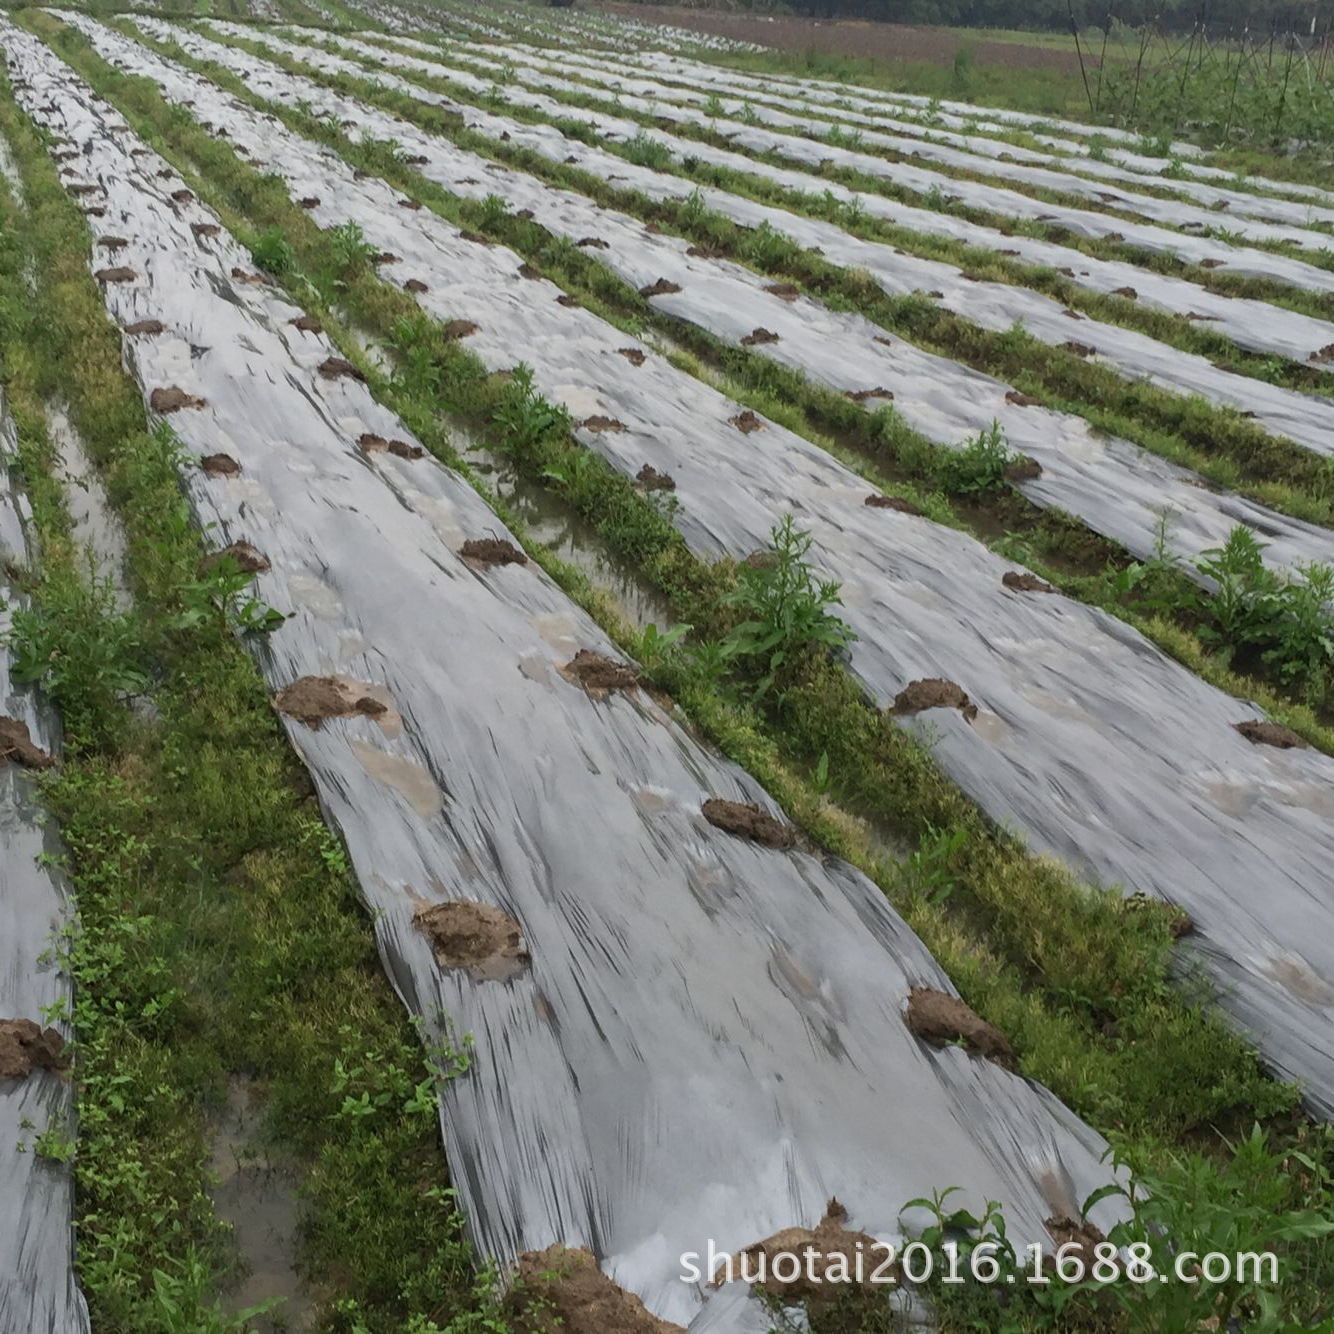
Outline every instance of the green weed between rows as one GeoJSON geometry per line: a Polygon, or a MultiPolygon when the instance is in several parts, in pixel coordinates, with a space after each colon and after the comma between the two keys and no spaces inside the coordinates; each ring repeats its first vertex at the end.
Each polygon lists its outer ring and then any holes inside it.
{"type": "MultiPolygon", "coordinates": [[[[856,861],[878,879],[974,1005],[1013,1038],[1023,1066],[1101,1127],[1124,1136],[1133,1159],[1160,1174],[1164,1198],[1186,1199],[1207,1167],[1213,1198],[1254,1206],[1273,1238],[1312,1187],[1296,1146],[1312,1163],[1325,1163],[1326,1137],[1301,1125],[1275,1124],[1263,1175],[1282,1186],[1282,1199],[1261,1196],[1256,1180],[1219,1169],[1219,1143],[1207,1127],[1270,1118],[1292,1106],[1292,1092],[1266,1082],[1240,1043],[1168,981],[1169,930],[1165,914],[1127,911],[1117,896],[1081,889],[1057,865],[1031,858],[987,824],[940,774],[927,752],[867,704],[821,642],[836,615],[835,590],[820,590],[799,574],[801,535],[789,528],[757,571],[788,568],[785,594],[761,572],[737,606],[738,574],[728,562],[706,568],[689,556],[664,513],[570,438],[566,414],[543,401],[523,375],[491,376],[403,293],[380,281],[361,258],[339,273],[337,252],[356,239],[318,230],[273,177],[262,177],[187,117],[169,112],[153,86],[120,74],[93,55],[82,40],[45,18],[29,20],[180,169],[238,237],[253,247],[276,228],[292,251],[283,282],[322,318],[343,352],[366,373],[373,389],[440,458],[456,464],[443,417],[469,422],[532,476],[544,478],[667,595],[690,633],[637,635],[613,619],[598,595],[539,546],[533,555],[606,622],[624,646],[640,655],[709,736],[752,771],[824,845],[856,861]],[[708,659],[748,618],[769,633],[785,623],[807,626],[777,669],[758,709],[746,701],[773,666],[768,654],[736,654],[721,678],[708,659]],[[869,812],[920,850],[903,864],[875,853],[866,827],[829,801],[833,796],[849,810],[869,812]],[[376,371],[333,312],[384,343],[396,362],[392,376],[376,371]],[[1210,1146],[1208,1158],[1176,1155],[1169,1146],[1195,1133],[1210,1146]]],[[[1329,1257],[1318,1239],[1283,1241],[1286,1312],[1298,1319],[1319,1308],[1329,1257]]],[[[996,1307],[941,1289],[949,1326],[996,1327],[996,1307]]],[[[883,1308],[849,1303],[850,1312],[816,1316],[828,1333],[885,1328],[883,1308]]],[[[1053,1328],[1053,1317],[1024,1296],[1003,1319],[1018,1328],[1053,1328]]],[[[1127,1318],[1105,1316],[1102,1297],[1074,1295],[1068,1306],[1092,1302],[1091,1328],[1128,1328],[1127,1318]]],[[[1201,1211],[1190,1235],[1220,1235],[1218,1214],[1201,1211]]],[[[1321,1174],[1313,1202],[1328,1190],[1321,1174]]]]}
{"type": "Polygon", "coordinates": [[[6,395],[19,429],[19,460],[44,554],[24,582],[32,603],[14,625],[20,675],[42,681],[65,715],[66,754],[43,793],[61,828],[80,913],[77,928],[51,946],[75,979],[77,1140],[62,1126],[44,1128],[34,1151],[74,1165],[79,1276],[99,1330],[155,1334],[240,1328],[214,1301],[236,1264],[209,1197],[207,1112],[221,1106],[229,1079],[244,1079],[260,1093],[266,1111],[263,1135],[297,1168],[303,1205],[301,1272],[329,1306],[324,1329],[501,1330],[489,1277],[477,1275],[439,1147],[434,1072],[382,973],[369,922],[359,906],[342,847],[321,821],[305,775],[290,754],[254,667],[234,633],[270,629],[269,610],[252,601],[247,581],[226,564],[200,569],[205,550],[180,491],[181,454],[169,431],[147,428],[139,392],[121,369],[120,335],[108,321],[87,264],[91,241],[83,216],[61,187],[45,144],[0,82],[0,126],[19,166],[27,209],[0,197],[0,328],[6,395]],[[91,580],[69,536],[43,405],[63,394],[126,530],[135,604],[122,612],[105,585],[91,580]],[[30,293],[23,275],[29,260],[37,282],[30,293]],[[157,716],[130,707],[147,697],[157,716]]]}
{"type": "MultiPolygon", "coordinates": [[[[1321,722],[1329,712],[1329,674],[1319,660],[1277,662],[1255,652],[1236,659],[1254,679],[1237,681],[1229,667],[1237,644],[1201,645],[1195,633],[1210,620],[1197,586],[1179,570],[1159,561],[1149,581],[1123,551],[1054,510],[1038,511],[998,483],[1005,464],[1014,461],[998,440],[983,436],[960,451],[934,446],[909,428],[890,407],[871,413],[761,355],[725,345],[698,329],[655,315],[643,299],[586,251],[511,213],[499,196],[463,203],[413,171],[393,143],[351,143],[331,120],[255,97],[236,76],[211,63],[193,61],[176,47],[150,44],[196,68],[301,133],[335,147],[354,164],[375,172],[453,221],[479,228],[518,251],[604,318],[634,332],[652,324],[727,374],[726,391],[836,453],[822,427],[890,471],[889,482],[916,484],[911,499],[936,517],[951,518],[950,506],[929,499],[937,489],[981,507],[982,531],[1005,530],[1004,553],[1032,565],[1063,590],[1127,618],[1213,684],[1261,702],[1269,711],[1318,745],[1332,744],[1321,722]]],[[[680,205],[652,205],[640,195],[630,195],[630,211],[677,226],[683,233],[778,277],[802,280],[834,304],[855,304],[866,314],[891,309],[880,321],[932,346],[913,326],[949,321],[955,337],[941,350],[950,356],[984,341],[986,351],[964,359],[1042,393],[1051,387],[1035,370],[1060,357],[1079,368],[1078,379],[1060,384],[1061,393],[1103,397],[1109,381],[1122,402],[1169,406],[1175,425],[1214,448],[1233,449],[1255,467],[1299,469],[1310,478],[1314,494],[1272,484],[1240,488],[1316,521],[1334,519],[1334,473],[1323,459],[1255,431],[1237,414],[1228,414],[1102,373],[1088,385],[1087,363],[1039,344],[1018,330],[993,337],[940,312],[923,298],[890,299],[866,275],[841,274],[769,227],[743,230],[707,211],[696,193],[680,205]],[[849,287],[859,295],[857,304],[846,300],[849,287]]],[[[1233,466],[1213,466],[1164,430],[1139,428],[1122,415],[1061,398],[1051,406],[1080,411],[1102,428],[1133,438],[1228,485],[1238,481],[1233,466]]],[[[324,79],[456,140],[481,138],[459,129],[458,117],[358,80],[324,79]]],[[[239,39],[235,42],[314,78],[319,72],[239,39]]],[[[700,362],[677,356],[678,366],[699,375],[700,362]]],[[[882,472],[867,473],[877,486],[886,483],[882,472]]]]}

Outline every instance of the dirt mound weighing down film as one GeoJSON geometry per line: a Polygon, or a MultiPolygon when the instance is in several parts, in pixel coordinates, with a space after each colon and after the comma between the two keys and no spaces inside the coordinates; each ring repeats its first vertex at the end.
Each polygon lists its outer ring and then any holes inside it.
{"type": "Polygon", "coordinates": [[[634,689],[640,685],[640,677],[633,668],[592,650],[580,649],[574,658],[561,669],[566,678],[583,686],[592,693],[634,689]]]}
{"type": "Polygon", "coordinates": [[[242,470],[240,464],[229,455],[221,453],[201,457],[200,462],[200,467],[209,477],[232,477],[239,476],[242,470]]]}
{"type": "Polygon", "coordinates": [[[27,1077],[35,1067],[61,1071],[69,1066],[69,1058],[64,1052],[65,1040],[56,1029],[49,1027],[43,1030],[38,1024],[28,1018],[0,1020],[0,1079],[15,1079],[27,1077]]]}
{"type": "Polygon", "coordinates": [[[863,503],[867,507],[877,509],[888,509],[911,515],[921,516],[924,512],[911,502],[902,498],[875,493],[866,497],[863,503]]]}
{"type": "Polygon", "coordinates": [[[1016,591],[1054,593],[1058,591],[1054,586],[1029,572],[1008,571],[1002,575],[1002,585],[1006,588],[1016,591]]]}
{"type": "Polygon", "coordinates": [[[636,481],[641,488],[646,491],[673,491],[677,488],[674,479],[669,475],[654,468],[646,463],[641,468],[636,476],[636,481]]]}
{"type": "Polygon", "coordinates": [[[520,925],[514,918],[497,907],[480,902],[457,900],[420,907],[413,917],[414,927],[430,941],[436,962],[443,968],[463,969],[481,981],[504,981],[516,975],[530,964],[531,958],[524,944],[520,925]]]}
{"type": "Polygon", "coordinates": [[[225,559],[229,558],[234,561],[241,571],[250,574],[262,573],[271,569],[271,564],[267,557],[251,544],[243,540],[238,540],[205,558],[201,565],[204,570],[209,570],[215,567],[225,559]]]}
{"type": "Polygon", "coordinates": [[[0,765],[13,762],[27,768],[38,769],[50,768],[55,761],[33,741],[27,724],[9,716],[0,717],[0,765]]]}
{"type": "Polygon", "coordinates": [[[1247,720],[1233,725],[1236,731],[1254,744],[1264,744],[1282,749],[1305,748],[1307,743],[1298,733],[1284,725],[1268,721],[1247,720]]]}
{"type": "Polygon", "coordinates": [[[176,386],[155,388],[150,394],[150,407],[154,412],[165,415],[185,408],[199,408],[205,406],[205,400],[190,394],[176,386]]]}
{"type": "Polygon", "coordinates": [[[513,1328],[521,1334],[544,1334],[557,1329],[563,1334],[685,1334],[682,1326],[661,1319],[649,1312],[638,1295],[625,1291],[603,1273],[591,1251],[555,1245],[544,1250],[519,1255],[515,1280],[506,1302],[513,1328]]]}
{"type": "Polygon", "coordinates": [[[895,696],[891,712],[897,715],[907,715],[937,708],[958,708],[969,722],[976,717],[978,710],[961,687],[955,683],[938,678],[925,678],[911,682],[895,696]]]}
{"type": "Polygon", "coordinates": [[[522,550],[507,540],[495,538],[483,538],[466,540],[460,549],[460,556],[465,560],[482,567],[513,564],[526,565],[528,558],[522,550]]]}
{"type": "Polygon", "coordinates": [[[871,1279],[890,1252],[867,1233],[847,1229],[847,1209],[835,1198],[829,1199],[823,1219],[813,1228],[787,1227],[727,1258],[711,1278],[712,1287],[746,1278],[790,1306],[809,1299],[815,1302],[838,1297],[856,1285],[870,1289],[871,1279]]]}
{"type": "Polygon", "coordinates": [[[758,805],[713,797],[703,802],[702,813],[708,822],[723,831],[777,849],[792,848],[796,842],[796,834],[794,829],[761,809],[758,805]]]}
{"type": "Polygon", "coordinates": [[[1014,1053],[1004,1035],[992,1025],[983,1020],[959,998],[931,988],[914,987],[910,993],[905,1019],[908,1028],[916,1036],[934,1045],[940,1046],[962,1041],[971,1052],[991,1060],[1007,1069],[1015,1069],[1014,1053]]]}
{"type": "Polygon", "coordinates": [[[368,688],[359,683],[335,676],[304,676],[293,682],[275,695],[273,701],[278,710],[317,731],[327,719],[360,715],[379,720],[391,711],[387,705],[367,692],[368,688]]]}

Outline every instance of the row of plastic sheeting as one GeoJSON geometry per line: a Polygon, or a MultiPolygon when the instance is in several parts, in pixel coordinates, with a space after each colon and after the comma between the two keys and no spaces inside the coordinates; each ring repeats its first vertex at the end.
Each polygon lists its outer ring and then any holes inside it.
{"type": "MultiPolygon", "coordinates": [[[[331,821],[345,839],[389,975],[433,1044],[473,1036],[471,1070],[443,1088],[442,1119],[455,1184],[482,1252],[501,1261],[557,1242],[593,1248],[606,1271],[664,1317],[729,1330],[768,1328],[768,1315],[725,1291],[716,1316],[708,1287],[682,1281],[680,1256],[708,1243],[732,1252],[795,1222],[813,1223],[836,1193],[856,1225],[890,1238],[926,1221],[899,1206],[941,1184],[960,1185],[971,1208],[1002,1200],[1014,1239],[1044,1242],[1046,1218],[1072,1209],[1108,1175],[1103,1142],[1045,1091],[990,1062],[919,1042],[902,1019],[911,987],[950,988],[947,979],[873,884],[845,863],[795,847],[777,849],[727,833],[702,817],[706,798],[736,799],[779,814],[754,780],[712,752],[646,691],[584,687],[573,665],[579,651],[616,654],[599,628],[532,563],[491,564],[461,554],[466,540],[512,538],[463,478],[436,463],[336,357],[324,334],[295,326],[302,313],[253,272],[251,258],[162,161],[36,38],[0,25],[22,105],[61,143],[77,150],[70,186],[92,185],[97,232],[124,238],[114,264],[133,276],[102,277],[109,311],[123,328],[157,320],[162,329],[126,334],[125,355],[150,404],[187,401],[167,418],[195,460],[184,481],[200,522],[218,545],[245,540],[267,559],[257,594],[291,616],[255,653],[274,690],[307,683],[285,722],[331,821]],[[430,934],[433,908],[470,903],[501,911],[522,935],[505,974],[461,967],[430,934]]],[[[237,142],[262,145],[283,172],[319,174],[317,218],[390,223],[407,271],[447,272],[478,247],[407,212],[380,181],[359,180],[324,151],[237,112],[237,142]]],[[[1093,1217],[1111,1223],[1119,1203],[1107,1199],[1093,1217]]]]}
{"type": "MultiPolygon", "coordinates": [[[[1283,356],[1318,366],[1334,338],[1334,324],[1260,301],[1233,298],[1180,278],[1121,261],[1101,260],[1056,243],[1003,232],[956,215],[918,207],[821,179],[821,191],[853,210],[915,232],[938,235],[1015,257],[1028,264],[1053,267],[1076,283],[1103,294],[1134,293],[1137,300],[1204,324],[1250,350],[1283,356]]],[[[374,78],[422,101],[457,109],[475,119],[490,112],[480,105],[488,101],[493,81],[453,67],[395,54],[356,39],[327,39],[364,61],[377,61],[377,69],[265,32],[250,32],[219,22],[213,26],[228,36],[249,38],[299,58],[324,72],[374,78]],[[475,96],[467,105],[413,84],[392,72],[391,65],[445,76],[475,96]]],[[[805,199],[813,184],[808,174],[656,129],[652,137],[679,164],[691,159],[759,177],[805,199]]],[[[636,173],[628,159],[606,156],[580,140],[561,137],[562,160],[596,164],[590,168],[610,181],[631,179],[657,197],[686,198],[696,187],[690,179],[649,170],[636,173]]],[[[742,220],[740,208],[798,238],[819,221],[701,186],[703,197],[729,216],[742,220]]],[[[643,133],[638,123],[581,109],[577,114],[609,142],[626,142],[643,133]]],[[[568,116],[572,109],[547,96],[510,87],[507,100],[554,119],[568,116]]],[[[968,291],[993,293],[976,299],[985,307],[1006,284],[969,284],[968,291]]],[[[1189,367],[1177,380],[1189,385],[1195,372],[1189,367]]],[[[530,136],[544,128],[518,122],[530,136]]],[[[1070,337],[1068,315],[1061,320],[1067,327],[1062,342],[1070,337]]],[[[832,229],[847,241],[856,240],[836,227],[832,229]]],[[[560,132],[548,125],[547,142],[560,132]]],[[[1312,268],[1332,280],[1334,273],[1312,268]]]]}
{"type": "MultiPolygon", "coordinates": [[[[790,212],[712,187],[698,189],[703,204],[746,227],[769,226],[834,263],[869,273],[890,296],[920,293],[949,310],[998,333],[1021,323],[1030,334],[1056,347],[1077,342],[1089,355],[1133,378],[1145,378],[1162,387],[1249,414],[1262,428],[1324,455],[1334,453],[1334,399],[1291,390],[1222,369],[1202,356],[1185,353],[1133,329],[1081,317],[1051,298],[1016,285],[967,278],[957,266],[905,254],[892,245],[858,238],[832,223],[790,212]]],[[[655,198],[681,198],[681,180],[565,137],[557,128],[498,115],[482,107],[462,106],[445,97],[413,86],[384,68],[377,76],[393,87],[467,115],[469,128],[533,151],[555,163],[575,164],[607,181],[655,198]]],[[[1275,352],[1301,358],[1323,338],[1334,344],[1334,323],[1318,321],[1256,301],[1233,301],[1218,297],[1208,307],[1223,312],[1216,326],[1275,352]]],[[[193,53],[233,63],[270,96],[315,98],[326,108],[353,104],[312,81],[296,80],[266,63],[217,45],[198,43],[193,53]]],[[[415,153],[432,159],[450,152],[450,144],[395,121],[389,137],[415,143],[415,153]]],[[[562,198],[564,215],[578,209],[578,195],[547,191],[512,172],[508,190],[536,192],[538,198],[562,198]]],[[[490,188],[477,175],[480,158],[444,183],[457,195],[490,188]]],[[[365,59],[385,58],[382,49],[357,40],[339,41],[351,55],[365,59]]],[[[617,216],[588,202],[597,224],[579,225],[581,239],[592,233],[602,241],[603,220],[617,216]]],[[[311,58],[327,60],[331,73],[356,71],[357,65],[318,53],[311,58]]],[[[300,43],[264,38],[288,54],[302,54],[300,43]]],[[[651,242],[640,256],[645,262],[656,253],[651,242]]],[[[1189,300],[1203,290],[1183,283],[1189,300]]],[[[389,118],[369,112],[383,130],[389,118]]],[[[1139,270],[1119,266],[1138,281],[1139,270]]],[[[171,28],[159,28],[158,35],[174,34],[171,28]]]]}
{"type": "MultiPolygon", "coordinates": [[[[767,544],[772,526],[789,512],[812,535],[818,572],[841,582],[845,618],[856,633],[848,667],[873,699],[888,705],[914,680],[941,678],[961,685],[978,711],[941,708],[903,721],[929,741],[936,761],[994,818],[1097,881],[1151,894],[1181,906],[1197,924],[1188,955],[1217,983],[1218,1001],[1254,1039],[1276,1071],[1301,1082],[1312,1107],[1334,1112],[1334,1055],[1325,1039],[1334,1016],[1334,932],[1330,928],[1334,857],[1334,760],[1316,750],[1251,744],[1235,725],[1257,719],[1256,709],[1206,684],[1114,617],[1058,595],[1015,592],[1002,581],[1011,566],[968,535],[898,511],[868,507],[866,484],[823,450],[738,405],[584,309],[570,308],[555,285],[522,272],[520,258],[499,245],[480,244],[426,209],[405,210],[384,182],[356,177],[341,158],[238,105],[224,128],[230,139],[264,161],[325,227],[354,220],[374,246],[401,258],[391,269],[434,317],[473,325],[467,345],[492,371],[527,362],[545,396],[570,408],[580,440],[629,477],[648,467],[674,480],[674,523],[700,555],[744,557],[767,544]]],[[[186,87],[204,82],[182,71],[186,87]]]]}
{"type": "MultiPolygon", "coordinates": [[[[590,84],[619,90],[624,105],[626,94],[649,99],[650,104],[704,108],[706,122],[727,133],[739,119],[754,120],[773,128],[816,140],[854,134],[860,147],[880,148],[897,155],[1082,198],[1094,206],[1131,213],[1166,225],[1217,228],[1225,218],[1229,232],[1255,239],[1276,239],[1334,249],[1334,235],[1313,225],[1334,223],[1334,208],[1311,200],[1288,200],[1191,181],[1147,181],[1137,173],[1111,163],[1081,162],[1077,173],[1055,155],[975,135],[945,132],[883,115],[875,116],[849,111],[816,119],[797,97],[786,95],[775,105],[774,94],[722,67],[692,61],[680,75],[689,83],[627,78],[625,67],[606,57],[582,56],[577,62],[562,58],[564,73],[577,73],[582,83],[564,79],[558,87],[588,94],[590,84]],[[1168,187],[1183,200],[1136,192],[1135,186],[1168,187]],[[1281,233],[1262,226],[1252,233],[1249,218],[1285,225],[1281,233]],[[1089,175],[1131,187],[1115,194],[1089,175]]],[[[523,68],[525,80],[541,65],[523,48],[455,43],[451,53],[458,59],[490,58],[523,68]]],[[[942,176],[940,187],[952,188],[951,177],[942,176]]]]}
{"type": "Polygon", "coordinates": [[[72,1001],[72,984],[56,960],[74,913],[70,888],[55,862],[60,848],[41,816],[31,770],[58,749],[59,727],[53,712],[32,689],[16,686],[10,678],[14,650],[7,637],[14,612],[25,604],[13,572],[29,565],[28,509],[16,470],[17,442],[13,420],[0,400],[0,736],[0,1334],[32,1334],[35,1330],[79,1334],[89,1328],[86,1306],[73,1274],[73,1187],[71,1165],[37,1151],[37,1139],[49,1133],[57,1143],[74,1135],[74,1102],[64,1046],[71,1033],[67,1019],[72,1001]]]}
{"type": "MultiPolygon", "coordinates": [[[[1048,296],[1025,287],[967,276],[957,265],[911,255],[897,247],[856,236],[833,223],[703,185],[697,189],[702,204],[748,228],[766,224],[836,264],[869,272],[891,297],[917,293],[997,333],[1021,324],[1034,337],[1057,348],[1078,342],[1089,356],[1126,374],[1248,415],[1264,427],[1322,455],[1334,453],[1334,399],[1291,390],[1219,368],[1203,356],[1182,351],[1136,330],[1081,315],[1048,296]],[[1072,322],[1084,325],[1071,340],[1072,322]]],[[[1173,305],[1242,346],[1306,363],[1334,342],[1334,324],[1257,300],[1235,299],[1124,264],[1109,264],[1098,285],[1133,280],[1169,292],[1173,305]]],[[[463,105],[399,79],[387,66],[407,63],[368,41],[341,38],[335,41],[357,60],[386,62],[374,76],[421,99],[463,111],[470,128],[519,144],[557,163],[571,164],[654,199],[683,198],[684,181],[565,136],[551,128],[496,114],[479,105],[463,105]]],[[[415,61],[413,67],[453,77],[457,73],[437,52],[435,61],[415,61]]],[[[997,234],[975,236],[974,243],[999,244],[1008,239],[997,234]]],[[[353,72],[356,65],[340,64],[330,72],[353,72]]],[[[300,41],[290,41],[284,51],[301,52],[300,41]]],[[[1106,262],[1084,258],[1080,262],[1098,267],[1106,262]]]]}
{"type": "MultiPolygon", "coordinates": [[[[704,255],[681,239],[649,232],[640,221],[596,204],[585,195],[548,186],[522,173],[497,170],[493,163],[372,107],[224,46],[187,34],[184,47],[200,57],[232,64],[253,92],[277,103],[299,101],[369,139],[395,139],[424,175],[457,195],[481,199],[499,191],[513,211],[525,211],[554,234],[581,243],[635,290],[666,286],[653,304],[726,340],[792,367],[817,384],[866,398],[868,408],[892,402],[901,419],[936,443],[955,448],[1000,422],[1011,446],[1039,462],[1042,475],[1019,485],[1038,505],[1061,507],[1144,559],[1163,549],[1190,560],[1224,543],[1235,524],[1246,523],[1265,536],[1270,563],[1288,568],[1334,556],[1334,537],[1328,529],[1289,518],[1236,495],[1204,487],[1200,478],[1128,443],[1096,433],[1082,418],[1033,406],[1003,383],[893,337],[864,318],[788,292],[739,265],[704,255]]],[[[493,137],[536,147],[530,126],[481,113],[474,127],[493,137]]],[[[145,69],[140,49],[126,38],[98,29],[92,36],[102,53],[145,69]]],[[[230,102],[217,93],[196,99],[197,112],[206,123],[221,124],[233,115],[230,102]]],[[[1299,406],[1334,422],[1334,403],[1291,395],[1299,406]]],[[[540,150],[557,156],[565,141],[549,131],[540,150]]],[[[1322,436],[1334,451],[1334,430],[1322,436]]]]}

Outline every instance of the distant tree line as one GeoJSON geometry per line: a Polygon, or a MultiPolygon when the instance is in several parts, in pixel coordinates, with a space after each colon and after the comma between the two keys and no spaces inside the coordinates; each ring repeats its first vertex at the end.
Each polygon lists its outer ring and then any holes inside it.
{"type": "Polygon", "coordinates": [[[904,23],[1035,29],[1070,29],[1071,17],[1081,29],[1104,26],[1109,20],[1134,26],[1152,22],[1167,30],[1188,31],[1202,20],[1211,31],[1271,31],[1309,33],[1315,20],[1317,34],[1326,32],[1334,15],[1332,0],[721,0],[711,0],[710,7],[821,17],[861,18],[904,23]]]}

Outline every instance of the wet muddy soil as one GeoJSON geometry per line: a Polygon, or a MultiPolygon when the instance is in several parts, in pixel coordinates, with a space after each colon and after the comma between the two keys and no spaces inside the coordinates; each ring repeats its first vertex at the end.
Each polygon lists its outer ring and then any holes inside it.
{"type": "Polygon", "coordinates": [[[216,1183],[209,1190],[218,1216],[229,1225],[242,1270],[241,1277],[219,1296],[220,1305],[228,1316],[277,1297],[281,1301],[270,1314],[250,1320],[245,1327],[256,1334],[290,1334],[315,1328],[318,1304],[302,1283],[296,1267],[296,1244],[300,1223],[296,1170],[283,1162],[263,1140],[260,1125],[260,1090],[248,1080],[236,1078],[229,1081],[226,1105],[209,1125],[212,1141],[210,1168],[216,1183]]]}

